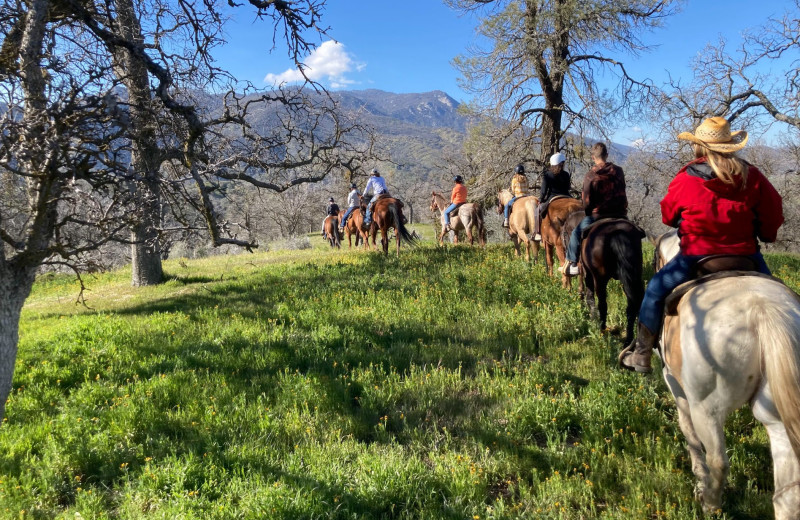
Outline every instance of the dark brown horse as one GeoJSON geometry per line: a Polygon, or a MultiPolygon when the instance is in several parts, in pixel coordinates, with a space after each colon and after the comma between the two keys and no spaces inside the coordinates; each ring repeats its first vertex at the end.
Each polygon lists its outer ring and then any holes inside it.
{"type": "Polygon", "coordinates": [[[331,247],[340,248],[341,242],[341,237],[339,233],[338,227],[339,223],[339,216],[330,215],[325,218],[324,225],[324,230],[327,238],[331,247]]]}
{"type": "MultiPolygon", "coordinates": [[[[542,221],[540,226],[542,239],[544,245],[547,270],[548,275],[552,275],[554,260],[553,258],[554,252],[562,266],[565,261],[566,242],[562,238],[562,230],[567,219],[570,214],[576,211],[582,211],[582,204],[579,200],[568,197],[552,199],[547,208],[546,214],[542,216],[542,221]]],[[[562,276],[562,284],[565,288],[569,286],[569,280],[567,276],[562,276]]]]}
{"type": "MultiPolygon", "coordinates": [[[[349,217],[345,226],[345,233],[348,239],[349,247],[352,248],[353,244],[353,236],[355,236],[356,244],[357,248],[359,244],[360,239],[363,243],[365,249],[369,250],[369,232],[362,229],[363,217],[363,213],[362,208],[356,208],[349,217]]],[[[339,219],[342,220],[345,211],[340,211],[339,219]]]]}
{"type": "Polygon", "coordinates": [[[405,226],[405,218],[402,213],[403,203],[394,198],[386,196],[379,199],[375,202],[372,213],[372,219],[370,233],[375,244],[377,231],[380,230],[382,247],[385,254],[388,254],[388,238],[389,228],[394,228],[397,247],[397,255],[399,255],[401,239],[402,240],[412,245],[416,242],[405,226]]]}
{"type": "MultiPolygon", "coordinates": [[[[599,319],[602,330],[606,328],[608,310],[607,305],[607,286],[610,279],[619,279],[627,301],[625,345],[632,341],[634,326],[644,295],[643,270],[642,240],[646,235],[643,230],[627,219],[600,219],[585,232],[581,244],[580,267],[583,277],[581,285],[585,300],[593,318],[599,319]]],[[[563,230],[565,245],[569,240],[569,234],[584,216],[582,211],[575,213],[568,218],[563,230]]]]}

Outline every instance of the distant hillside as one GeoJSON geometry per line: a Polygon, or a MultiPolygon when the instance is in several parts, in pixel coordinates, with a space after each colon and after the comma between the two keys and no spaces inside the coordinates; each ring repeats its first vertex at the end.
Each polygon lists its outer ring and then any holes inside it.
{"type": "MultiPolygon", "coordinates": [[[[418,175],[423,179],[427,179],[437,166],[442,164],[448,152],[457,152],[461,147],[471,119],[458,111],[460,103],[444,92],[438,90],[424,93],[399,94],[372,89],[356,91],[339,91],[331,94],[347,110],[361,111],[366,121],[377,129],[388,149],[393,160],[400,165],[398,170],[418,175]]],[[[633,149],[629,146],[612,143],[612,154],[617,162],[622,163],[633,149]]],[[[593,143],[594,139],[587,139],[587,144],[593,143]]]]}
{"type": "Polygon", "coordinates": [[[413,94],[399,94],[371,89],[358,91],[341,91],[331,93],[344,109],[360,112],[366,122],[374,127],[382,137],[382,142],[390,154],[393,161],[398,164],[397,171],[406,172],[425,180],[441,165],[447,152],[460,150],[470,119],[458,112],[459,103],[442,91],[413,94]]]}

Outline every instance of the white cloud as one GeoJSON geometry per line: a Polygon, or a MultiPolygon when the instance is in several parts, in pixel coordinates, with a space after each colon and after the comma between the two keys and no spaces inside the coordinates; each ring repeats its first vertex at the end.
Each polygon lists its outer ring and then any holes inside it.
{"type": "MultiPolygon", "coordinates": [[[[366,65],[362,63],[357,63],[345,49],[343,44],[330,40],[317,47],[304,61],[306,74],[309,79],[321,82],[327,81],[333,89],[351,85],[356,82],[348,77],[348,73],[363,70],[366,65]]],[[[287,83],[304,82],[303,76],[299,70],[293,68],[278,74],[268,73],[263,80],[270,84],[277,85],[287,83]]]]}
{"type": "Polygon", "coordinates": [[[642,149],[645,147],[646,143],[645,139],[640,138],[635,140],[631,141],[630,146],[637,149],[642,149]]]}

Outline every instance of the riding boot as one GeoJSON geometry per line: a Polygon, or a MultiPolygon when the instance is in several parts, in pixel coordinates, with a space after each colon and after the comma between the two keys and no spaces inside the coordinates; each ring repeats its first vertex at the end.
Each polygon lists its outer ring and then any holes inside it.
{"type": "Polygon", "coordinates": [[[629,346],[620,353],[619,358],[620,367],[642,373],[648,373],[652,372],[651,363],[652,352],[656,345],[658,339],[657,334],[653,332],[643,324],[639,323],[637,337],[629,346]]]}

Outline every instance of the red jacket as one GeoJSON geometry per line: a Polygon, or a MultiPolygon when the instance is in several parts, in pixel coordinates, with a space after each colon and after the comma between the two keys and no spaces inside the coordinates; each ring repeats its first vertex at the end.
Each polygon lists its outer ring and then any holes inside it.
{"type": "Polygon", "coordinates": [[[783,222],[782,198],[764,175],[755,167],[750,164],[745,189],[739,189],[740,183],[736,185],[727,184],[716,177],[705,159],[701,158],[684,166],[670,184],[667,194],[661,202],[662,219],[665,224],[677,228],[680,239],[681,252],[686,255],[732,254],[739,255],[749,255],[757,252],[757,237],[766,242],[775,242],[778,229],[783,222]]]}

